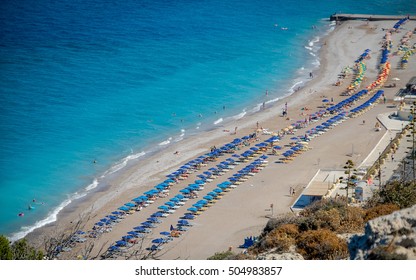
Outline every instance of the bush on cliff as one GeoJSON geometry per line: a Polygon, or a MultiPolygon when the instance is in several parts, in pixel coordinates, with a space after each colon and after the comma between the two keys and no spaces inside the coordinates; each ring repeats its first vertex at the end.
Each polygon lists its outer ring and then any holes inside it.
{"type": "Polygon", "coordinates": [[[346,241],[339,238],[336,234],[329,230],[325,229],[318,230],[311,230],[301,233],[296,243],[297,247],[297,251],[306,259],[311,260],[331,260],[342,259],[347,258],[349,254],[347,245],[346,241]]]}

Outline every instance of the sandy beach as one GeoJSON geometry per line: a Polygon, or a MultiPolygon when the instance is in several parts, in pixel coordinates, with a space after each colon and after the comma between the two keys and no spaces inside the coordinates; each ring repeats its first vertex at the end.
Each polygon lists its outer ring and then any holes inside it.
{"type": "MultiPolygon", "coordinates": [[[[210,151],[211,146],[220,147],[236,138],[251,134],[260,127],[276,133],[298,121],[302,121],[311,114],[320,110],[325,105],[322,100],[327,99],[336,104],[347,97],[341,96],[353,79],[353,75],[347,75],[338,86],[334,85],[345,66],[353,67],[354,63],[366,49],[370,49],[370,58],[365,60],[366,70],[363,81],[354,93],[364,88],[377,79],[381,50],[381,43],[387,29],[392,28],[396,21],[346,21],[336,26],[334,31],[321,41],[320,60],[321,64],[318,72],[312,73],[309,83],[291,96],[266,107],[259,112],[229,123],[219,125],[216,129],[193,136],[174,144],[128,168],[122,175],[110,179],[107,186],[96,191],[65,208],[58,216],[58,221],[30,233],[27,238],[35,244],[41,244],[45,238],[69,229],[79,220],[83,221],[82,230],[87,231],[92,229],[95,223],[125,203],[149,190],[166,179],[166,175],[176,170],[184,163],[210,151]],[[282,112],[287,103],[287,116],[282,117],[282,112]],[[238,127],[236,134],[231,134],[238,127]]],[[[415,57],[410,57],[407,69],[397,69],[402,56],[391,55],[389,59],[392,66],[390,74],[384,85],[397,84],[395,88],[383,88],[387,103],[382,102],[358,117],[349,119],[308,143],[309,150],[299,155],[291,163],[277,163],[282,156],[268,155],[268,165],[257,174],[230,191],[193,221],[194,226],[164,247],[157,255],[159,259],[205,259],[217,252],[224,251],[231,247],[236,252],[246,236],[256,236],[261,232],[271,214],[270,205],[273,204],[273,216],[290,212],[290,206],[319,169],[341,169],[347,160],[351,159],[359,166],[380,140],[386,130],[383,126],[379,132],[374,129],[378,115],[395,111],[393,102],[394,96],[416,72],[415,57]],[[289,195],[290,188],[296,190],[296,196],[289,195]]],[[[130,215],[114,226],[111,232],[105,233],[99,238],[87,238],[86,243],[78,244],[71,252],[62,254],[62,259],[73,259],[82,254],[83,249],[87,243],[94,242],[94,248],[91,255],[97,254],[101,247],[106,248],[144,221],[162,205],[178,193],[183,188],[197,180],[196,175],[213,167],[229,156],[223,156],[216,162],[211,162],[196,173],[190,174],[188,179],[172,186],[169,197],[159,199],[146,208],[130,215]]],[[[196,200],[191,200],[164,219],[145,239],[145,247],[151,245],[151,240],[160,237],[160,232],[169,230],[196,200]]],[[[400,41],[407,31],[413,31],[416,27],[416,21],[408,21],[398,33],[393,33],[391,39],[393,43],[391,54],[396,52],[400,41]]],[[[200,199],[236,172],[232,170],[206,184],[199,194],[200,199]]],[[[294,135],[285,135],[277,145],[284,147],[291,142],[290,137],[302,135],[317,123],[297,130],[294,135]]],[[[258,132],[258,143],[267,139],[272,135],[258,132]]],[[[416,36],[412,35],[410,46],[416,42],[416,36]]],[[[250,147],[244,147],[236,153],[240,154],[250,147]]],[[[361,102],[368,100],[372,93],[361,102]]]]}

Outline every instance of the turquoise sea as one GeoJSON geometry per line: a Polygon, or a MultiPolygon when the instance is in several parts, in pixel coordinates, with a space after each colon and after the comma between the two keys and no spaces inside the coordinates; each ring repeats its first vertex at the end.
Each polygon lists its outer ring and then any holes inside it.
{"type": "Polygon", "coordinates": [[[304,85],[310,71],[318,69],[319,63],[317,56],[322,39],[333,26],[328,19],[334,12],[392,14],[416,14],[416,6],[409,0],[380,1],[328,0],[315,1],[303,0],[231,0],[227,1],[213,0],[127,0],[123,1],[103,0],[36,0],[7,1],[0,2],[0,193],[0,233],[16,239],[36,228],[53,221],[62,208],[93,189],[100,188],[100,183],[109,175],[116,176],[129,162],[142,160],[146,155],[199,132],[216,126],[232,118],[238,118],[256,111],[263,102],[270,103],[292,93],[293,88],[304,85]]]}

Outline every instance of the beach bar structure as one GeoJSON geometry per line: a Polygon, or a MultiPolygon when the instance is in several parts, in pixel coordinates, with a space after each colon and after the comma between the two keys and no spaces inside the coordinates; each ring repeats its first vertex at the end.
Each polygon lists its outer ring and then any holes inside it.
{"type": "Polygon", "coordinates": [[[330,16],[330,21],[337,21],[358,20],[378,21],[385,20],[399,20],[404,18],[407,17],[411,20],[416,20],[416,16],[414,15],[385,15],[365,14],[345,14],[341,13],[341,14],[336,13],[330,16]]]}
{"type": "Polygon", "coordinates": [[[293,210],[300,210],[311,204],[316,201],[320,200],[325,196],[327,195],[330,187],[328,182],[322,182],[314,181],[310,183],[310,184],[301,194],[292,207],[293,210]]]}

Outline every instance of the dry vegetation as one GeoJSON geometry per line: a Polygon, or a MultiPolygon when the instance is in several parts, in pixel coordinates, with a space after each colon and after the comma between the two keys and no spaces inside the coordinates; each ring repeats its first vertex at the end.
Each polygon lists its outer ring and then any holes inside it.
{"type": "MultiPolygon", "coordinates": [[[[288,215],[269,220],[258,240],[245,254],[221,253],[215,255],[210,259],[253,259],[260,254],[267,252],[283,253],[290,252],[290,248],[295,247],[297,252],[306,259],[313,260],[324,260],[347,259],[349,255],[347,241],[339,236],[343,233],[360,233],[364,231],[365,223],[377,217],[387,215],[393,212],[416,204],[416,190],[414,182],[406,183],[394,182],[383,187],[379,192],[375,193],[372,199],[363,207],[353,206],[346,206],[346,202],[343,198],[324,200],[319,201],[304,209],[298,216],[288,215]]],[[[381,248],[372,255],[371,259],[401,259],[401,256],[392,255],[387,248],[381,248]]]]}

